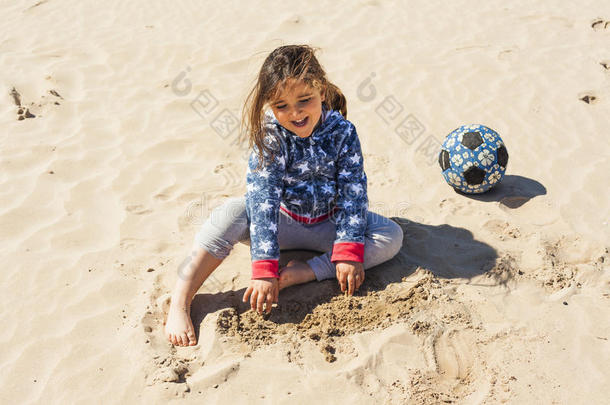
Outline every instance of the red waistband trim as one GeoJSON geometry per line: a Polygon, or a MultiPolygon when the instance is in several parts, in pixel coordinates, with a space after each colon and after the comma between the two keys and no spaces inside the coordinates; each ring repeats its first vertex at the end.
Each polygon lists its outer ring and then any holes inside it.
{"type": "Polygon", "coordinates": [[[290,211],[284,207],[280,205],[280,209],[286,213],[291,217],[299,222],[307,224],[313,224],[318,223],[327,219],[338,210],[338,207],[336,206],[328,213],[318,217],[312,218],[301,216],[297,214],[290,211]]]}

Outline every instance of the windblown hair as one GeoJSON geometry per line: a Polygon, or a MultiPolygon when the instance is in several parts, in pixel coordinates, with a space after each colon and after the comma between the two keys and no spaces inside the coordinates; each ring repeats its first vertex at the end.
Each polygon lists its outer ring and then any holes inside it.
{"type": "Polygon", "coordinates": [[[304,82],[308,85],[318,90],[325,97],[323,103],[326,108],[338,111],[346,118],[347,114],[346,99],[340,89],[328,80],[324,71],[314,54],[317,50],[307,45],[285,45],[277,48],[268,55],[261,68],[254,86],[246,98],[242,115],[242,129],[240,133],[246,133],[249,140],[249,147],[257,146],[259,169],[263,163],[266,152],[270,159],[274,159],[276,151],[264,143],[265,134],[264,125],[264,107],[283,90],[288,80],[293,79],[304,82]]]}

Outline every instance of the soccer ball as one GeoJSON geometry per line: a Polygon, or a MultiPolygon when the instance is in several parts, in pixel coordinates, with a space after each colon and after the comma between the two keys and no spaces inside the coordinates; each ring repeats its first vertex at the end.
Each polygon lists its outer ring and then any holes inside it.
{"type": "Polygon", "coordinates": [[[494,130],[482,125],[475,124],[461,126],[450,133],[445,140],[439,155],[439,161],[445,181],[451,186],[464,193],[482,193],[492,188],[502,180],[507,166],[508,158],[508,152],[500,136],[494,130]]]}

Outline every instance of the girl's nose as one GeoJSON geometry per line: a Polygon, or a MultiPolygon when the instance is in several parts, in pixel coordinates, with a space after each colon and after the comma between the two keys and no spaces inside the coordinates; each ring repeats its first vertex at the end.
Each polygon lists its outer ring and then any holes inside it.
{"type": "Polygon", "coordinates": [[[290,115],[291,117],[292,118],[296,120],[300,114],[300,109],[298,108],[293,108],[290,115]]]}

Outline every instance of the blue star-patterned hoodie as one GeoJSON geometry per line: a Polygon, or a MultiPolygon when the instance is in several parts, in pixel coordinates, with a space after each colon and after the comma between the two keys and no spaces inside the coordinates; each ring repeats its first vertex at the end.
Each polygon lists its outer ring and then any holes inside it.
{"type": "Polygon", "coordinates": [[[247,175],[246,205],[251,241],[252,279],[279,277],[279,250],[277,226],[281,210],[297,221],[307,226],[329,219],[336,223],[336,238],[332,249],[331,262],[345,260],[363,262],[364,248],[364,234],[366,226],[366,214],[368,210],[367,177],[364,171],[360,142],[354,125],[343,117],[340,112],[323,108],[320,122],[309,137],[303,139],[280,125],[270,109],[266,111],[264,124],[266,133],[264,143],[274,149],[276,157],[270,162],[269,154],[265,152],[264,164],[257,171],[258,159],[256,144],[249,156],[247,175]]]}

